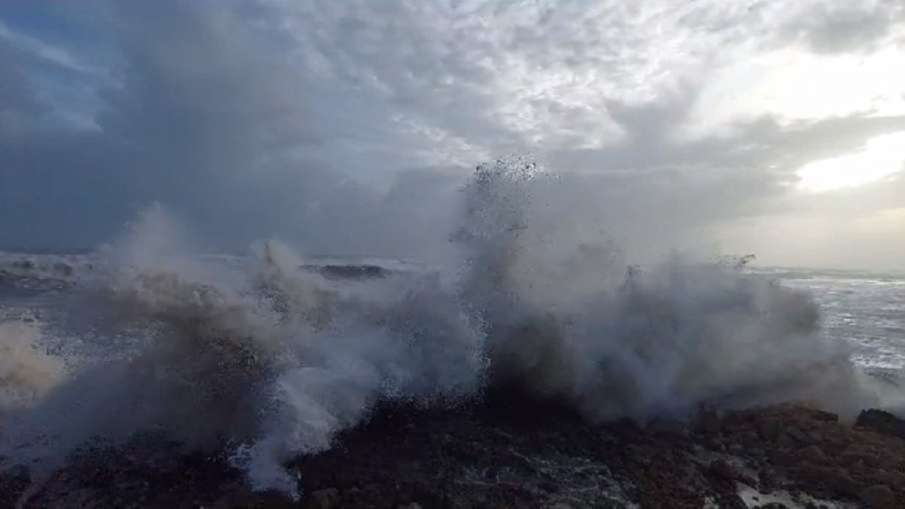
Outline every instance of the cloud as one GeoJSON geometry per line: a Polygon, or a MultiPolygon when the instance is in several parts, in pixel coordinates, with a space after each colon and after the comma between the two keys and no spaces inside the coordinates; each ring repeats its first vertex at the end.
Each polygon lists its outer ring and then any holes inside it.
{"type": "Polygon", "coordinates": [[[865,53],[876,49],[877,44],[892,35],[896,26],[905,24],[905,6],[895,0],[881,0],[869,2],[822,2],[812,3],[782,28],[783,36],[802,42],[812,51],[826,54],[850,52],[865,53]]]}
{"type": "MultiPolygon", "coordinates": [[[[42,10],[46,27],[26,26],[12,17],[0,26],[0,159],[0,246],[84,248],[107,239],[140,208],[156,200],[171,208],[216,248],[241,248],[257,238],[281,235],[313,252],[439,256],[456,212],[457,188],[478,162],[510,154],[532,154],[553,169],[571,174],[560,186],[577,206],[639,251],[668,249],[715,225],[794,209],[790,188],[796,169],[807,162],[857,149],[870,137],[905,128],[902,116],[861,111],[830,118],[788,119],[772,114],[727,117],[693,133],[690,126],[709,109],[711,84],[736,63],[782,45],[818,39],[837,9],[813,7],[801,16],[774,2],[623,3],[541,2],[518,6],[486,2],[216,2],[88,3],[78,16],[70,9],[42,10]],[[57,33],[48,28],[62,24],[71,28],[57,33]]],[[[873,26],[866,17],[838,48],[870,52],[894,28],[873,26]]],[[[892,3],[879,3],[862,12],[893,12],[892,3]]]]}
{"type": "Polygon", "coordinates": [[[67,50],[53,45],[31,36],[11,30],[6,24],[0,21],[0,39],[34,56],[51,64],[80,73],[102,74],[103,70],[82,63],[67,50]]]}
{"type": "Polygon", "coordinates": [[[5,64],[6,71],[0,75],[0,114],[0,134],[5,138],[16,136],[20,132],[26,129],[29,122],[43,112],[43,108],[30,92],[27,76],[17,62],[19,58],[14,49],[5,41],[0,38],[0,58],[5,64]]]}

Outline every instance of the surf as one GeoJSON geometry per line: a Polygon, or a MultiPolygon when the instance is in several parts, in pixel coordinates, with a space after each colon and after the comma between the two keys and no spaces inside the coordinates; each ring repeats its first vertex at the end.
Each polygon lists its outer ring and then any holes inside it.
{"type": "Polygon", "coordinates": [[[33,390],[27,405],[2,410],[3,442],[0,453],[6,465],[23,463],[51,470],[74,451],[96,442],[120,444],[141,433],[159,433],[191,450],[224,450],[256,490],[277,490],[298,498],[298,474],[285,466],[293,457],[329,450],[337,434],[368,420],[377,405],[400,402],[428,408],[454,408],[494,391],[494,398],[537,398],[569,406],[593,423],[627,417],[643,422],[660,418],[687,419],[701,406],[737,409],[788,401],[805,401],[850,416],[873,401],[845,346],[820,336],[818,307],[807,293],[776,285],[774,279],[746,271],[744,264],[667,255],[655,263],[636,264],[600,226],[598,218],[584,216],[557,191],[568,174],[555,174],[526,159],[512,157],[481,165],[459,192],[458,226],[448,236],[455,262],[440,267],[404,263],[378,271],[323,270],[277,238],[257,242],[244,256],[202,257],[185,229],[160,205],[145,210],[121,235],[91,255],[93,262],[61,276],[83,295],[83,308],[103,316],[95,351],[64,376],[56,374],[67,361],[3,338],[4,345],[26,355],[4,380],[33,390]],[[131,334],[129,348],[103,340],[104,334],[131,334]]]}

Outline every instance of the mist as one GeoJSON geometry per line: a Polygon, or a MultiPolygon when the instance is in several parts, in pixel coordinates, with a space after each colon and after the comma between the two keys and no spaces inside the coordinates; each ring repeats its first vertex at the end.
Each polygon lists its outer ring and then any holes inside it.
{"type": "Polygon", "coordinates": [[[159,204],[144,211],[96,254],[90,270],[74,273],[83,294],[79,313],[99,317],[93,333],[107,340],[80,340],[68,354],[40,355],[41,324],[2,329],[15,349],[0,390],[4,402],[25,391],[27,397],[3,409],[4,435],[0,450],[7,464],[30,463],[49,473],[71,453],[97,440],[120,445],[138,433],[160,432],[192,451],[225,448],[253,487],[298,496],[296,478],[284,465],[295,456],[329,450],[337,434],[366,420],[379,402],[398,402],[427,407],[448,407],[480,400],[487,390],[559,401],[593,422],[630,417],[641,422],[661,418],[688,420],[701,405],[731,409],[802,400],[852,418],[857,411],[880,401],[865,377],[852,363],[848,347],[819,334],[817,307],[808,294],[786,288],[767,277],[745,272],[743,263],[702,259],[687,254],[649,255],[654,261],[642,267],[602,228],[591,207],[560,188],[569,179],[521,157],[482,164],[456,195],[454,227],[440,243],[450,256],[445,265],[402,272],[396,276],[343,284],[304,269],[304,256],[274,238],[255,242],[244,257],[205,257],[189,228],[159,204]]]}

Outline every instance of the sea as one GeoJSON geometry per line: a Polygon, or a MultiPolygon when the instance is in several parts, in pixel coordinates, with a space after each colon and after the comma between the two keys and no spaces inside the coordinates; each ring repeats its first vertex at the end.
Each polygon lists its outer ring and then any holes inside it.
{"type": "MultiPolygon", "coordinates": [[[[905,373],[905,272],[751,266],[747,270],[786,287],[806,292],[818,304],[820,332],[827,340],[850,346],[852,360],[858,365],[874,373],[905,373]]],[[[85,323],[68,316],[75,305],[72,296],[100,273],[104,263],[97,253],[48,253],[0,252],[0,323],[21,320],[31,323],[41,322],[47,335],[44,345],[54,351],[65,351],[67,338],[86,348],[84,338],[73,340],[71,334],[86,334],[85,323]]],[[[320,256],[308,260],[299,270],[314,269],[351,278],[382,274],[393,274],[426,270],[423,265],[398,259],[320,256]]],[[[209,255],[201,258],[227,266],[237,267],[243,264],[243,256],[209,255]]]]}
{"type": "Polygon", "coordinates": [[[858,371],[886,381],[899,393],[905,367],[905,274],[876,272],[713,265],[607,268],[599,279],[595,271],[611,260],[605,253],[584,249],[581,258],[559,259],[505,227],[506,242],[474,236],[466,270],[442,277],[429,267],[397,259],[301,257],[283,245],[268,240],[248,255],[159,255],[159,244],[139,237],[116,249],[81,254],[0,252],[0,469],[15,463],[54,465],[95,437],[114,443],[140,431],[157,431],[189,444],[218,440],[255,489],[279,489],[294,497],[297,479],[281,465],[294,455],[324,451],[336,433],[361,421],[378,400],[401,400],[443,405],[476,395],[503,374],[545,395],[565,398],[590,419],[679,415],[703,401],[738,406],[812,397],[831,405],[862,396],[853,389],[858,371]]]}
{"type": "Polygon", "coordinates": [[[785,286],[806,291],[817,302],[820,312],[820,332],[831,340],[848,345],[853,349],[852,357],[855,363],[874,372],[900,373],[905,371],[905,273],[855,270],[839,270],[768,267],[754,269],[760,273],[775,279],[785,286]]]}

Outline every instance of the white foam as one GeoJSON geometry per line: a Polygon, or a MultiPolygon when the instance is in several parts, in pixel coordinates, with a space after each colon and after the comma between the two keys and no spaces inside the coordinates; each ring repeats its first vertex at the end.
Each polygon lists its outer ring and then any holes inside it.
{"type": "Polygon", "coordinates": [[[345,286],[299,267],[307,261],[275,239],[257,244],[248,258],[198,256],[187,235],[161,206],[145,211],[123,236],[99,251],[101,273],[90,281],[93,291],[105,296],[103,312],[142,326],[129,329],[148,336],[125,355],[117,350],[71,375],[30,409],[18,412],[9,423],[13,440],[0,454],[27,460],[60,458],[92,437],[122,441],[139,430],[159,430],[191,445],[231,444],[234,459],[257,489],[276,488],[295,495],[297,479],[282,466],[292,456],[328,449],[336,433],[365,419],[378,400],[402,400],[436,404],[476,396],[487,383],[508,382],[572,403],[593,419],[627,416],[681,415],[701,402],[737,407],[791,399],[815,399],[837,410],[846,410],[858,391],[847,352],[817,336],[817,308],[808,296],[719,263],[694,263],[674,257],[643,269],[626,270],[628,261],[592,219],[576,214],[569,197],[558,194],[558,178],[521,159],[482,167],[463,191],[462,222],[454,238],[463,263],[446,274],[417,270],[404,277],[371,280],[345,286]]]}
{"type": "Polygon", "coordinates": [[[790,509],[806,509],[812,507],[822,507],[828,509],[853,509],[859,506],[857,504],[816,498],[806,493],[798,493],[794,494],[784,490],[779,490],[768,493],[762,493],[753,488],[742,483],[737,483],[738,494],[746,508],[752,509],[764,506],[768,504],[779,504],[790,509]]]}
{"type": "Polygon", "coordinates": [[[33,405],[51,390],[65,379],[66,373],[65,365],[62,359],[48,354],[40,344],[40,325],[34,321],[0,321],[0,413],[33,405]]]}

